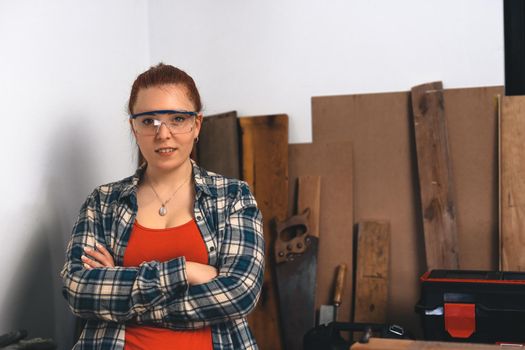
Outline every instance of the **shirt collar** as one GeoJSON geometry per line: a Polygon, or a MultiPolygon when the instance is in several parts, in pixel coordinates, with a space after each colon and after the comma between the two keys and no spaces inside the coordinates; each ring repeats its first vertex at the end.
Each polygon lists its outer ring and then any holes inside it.
{"type": "MultiPolygon", "coordinates": [[[[195,186],[197,199],[201,193],[203,193],[209,196],[213,195],[209,187],[211,184],[208,178],[205,170],[198,166],[196,162],[192,159],[190,159],[195,186]]],[[[143,176],[148,164],[144,163],[138,167],[134,175],[130,177],[122,191],[119,198],[121,199],[126,198],[132,195],[135,195],[138,185],[143,176]]]]}
{"type": "Polygon", "coordinates": [[[198,166],[194,160],[190,159],[193,169],[193,173],[197,197],[199,198],[200,192],[204,193],[209,196],[212,196],[212,192],[209,187],[212,184],[205,170],[198,166]]]}

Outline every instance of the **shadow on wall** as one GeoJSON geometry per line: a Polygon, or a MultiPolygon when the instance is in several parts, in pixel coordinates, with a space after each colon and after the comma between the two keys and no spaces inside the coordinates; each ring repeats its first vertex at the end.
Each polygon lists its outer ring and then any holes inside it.
{"type": "MultiPolygon", "coordinates": [[[[71,349],[73,343],[75,320],[61,294],[61,280],[59,274],[64,262],[65,249],[81,205],[94,186],[96,169],[96,161],[93,150],[94,140],[86,140],[86,130],[79,131],[72,122],[58,131],[54,144],[50,148],[46,174],[47,188],[43,189],[41,196],[34,195],[38,202],[28,219],[34,222],[33,237],[24,254],[23,265],[16,267],[20,272],[16,280],[11,283],[8,314],[4,315],[13,329],[27,329],[29,338],[39,337],[53,338],[59,349],[71,349]]],[[[68,120],[79,120],[78,116],[68,120]]]]}

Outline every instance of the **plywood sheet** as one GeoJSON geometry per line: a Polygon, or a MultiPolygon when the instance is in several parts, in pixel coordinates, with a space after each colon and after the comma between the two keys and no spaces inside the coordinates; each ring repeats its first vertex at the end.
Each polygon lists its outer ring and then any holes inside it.
{"type": "MultiPolygon", "coordinates": [[[[374,218],[383,218],[390,221],[392,238],[390,288],[388,319],[415,331],[419,330],[419,320],[413,309],[419,297],[418,279],[425,269],[424,244],[421,238],[421,216],[416,189],[417,175],[414,142],[411,131],[409,91],[388,93],[356,95],[313,97],[312,104],[313,142],[318,143],[341,141],[349,141],[353,143],[354,216],[356,221],[374,218]]],[[[503,91],[501,87],[444,90],[445,109],[447,113],[450,153],[456,181],[457,217],[460,258],[460,266],[469,269],[497,269],[497,203],[496,116],[493,97],[503,91]]]]}
{"type": "MultiPolygon", "coordinates": [[[[352,147],[350,142],[340,142],[336,143],[302,144],[293,144],[289,146],[289,179],[291,184],[295,183],[298,176],[311,175],[317,175],[321,177],[321,191],[319,241],[316,300],[316,309],[318,310],[321,304],[331,304],[333,292],[332,288],[337,266],[342,263],[346,264],[350,272],[353,266],[352,259],[353,242],[352,237],[353,224],[352,193],[352,147]]],[[[351,278],[348,277],[342,303],[338,312],[338,321],[350,321],[352,295],[351,291],[352,287],[351,278]]],[[[293,187],[289,190],[290,203],[295,203],[293,187]]],[[[294,211],[290,204],[290,214],[294,211]]]]}
{"type": "Polygon", "coordinates": [[[478,269],[485,270],[498,268],[498,184],[497,127],[496,95],[503,92],[503,87],[484,87],[476,88],[444,90],[445,108],[447,115],[448,130],[450,153],[454,174],[456,194],[458,235],[460,256],[459,262],[462,269],[478,269]]]}

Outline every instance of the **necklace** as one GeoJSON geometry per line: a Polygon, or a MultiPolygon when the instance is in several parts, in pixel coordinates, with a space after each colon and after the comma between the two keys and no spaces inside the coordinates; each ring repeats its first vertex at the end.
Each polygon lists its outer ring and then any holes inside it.
{"type": "Polygon", "coordinates": [[[189,181],[189,176],[183,183],[177,187],[173,193],[166,201],[162,201],[162,200],[158,194],[150,181],[147,181],[148,185],[149,185],[156,196],[161,203],[161,207],[160,207],[158,212],[160,216],[164,216],[166,215],[168,211],[167,210],[166,205],[175,195],[179,190],[185,184],[189,181]]]}

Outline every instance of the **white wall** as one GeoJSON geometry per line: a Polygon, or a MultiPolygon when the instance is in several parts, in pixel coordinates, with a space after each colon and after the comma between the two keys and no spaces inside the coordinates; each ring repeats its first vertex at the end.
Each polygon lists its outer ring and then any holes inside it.
{"type": "Polygon", "coordinates": [[[132,170],[132,144],[128,129],[125,108],[131,84],[136,75],[149,66],[147,4],[146,0],[80,1],[56,0],[0,0],[0,146],[2,153],[0,192],[1,243],[0,248],[0,334],[21,327],[28,329],[30,337],[54,337],[62,349],[71,348],[73,331],[72,318],[61,295],[58,274],[64,260],[64,249],[82,202],[96,185],[128,176],[132,170]]]}
{"type": "Polygon", "coordinates": [[[207,114],[234,109],[245,115],[285,112],[290,115],[290,142],[307,142],[311,141],[310,96],[319,95],[405,90],[416,84],[435,79],[443,80],[446,88],[503,84],[502,0],[443,0],[439,1],[391,0],[286,0],[282,1],[228,0],[175,1],[171,0],[46,0],[0,0],[0,146],[3,150],[0,189],[1,236],[0,255],[0,333],[22,326],[30,330],[30,336],[53,336],[62,348],[70,348],[72,328],[71,318],[61,297],[58,272],[62,265],[65,244],[81,203],[94,186],[126,176],[132,171],[131,144],[126,122],[125,106],[131,80],[151,64],[163,61],[180,66],[194,76],[202,92],[207,114]]]}
{"type": "Polygon", "coordinates": [[[281,1],[231,0],[222,1],[210,0],[188,1],[156,0],[150,2],[150,42],[152,62],[165,61],[182,67],[194,76],[200,89],[208,114],[235,109],[242,115],[250,115],[285,112],[290,116],[290,143],[311,142],[310,96],[408,90],[414,85],[433,80],[443,80],[446,88],[503,84],[503,17],[501,0],[448,0],[432,1],[410,0],[285,0],[281,1]]]}

